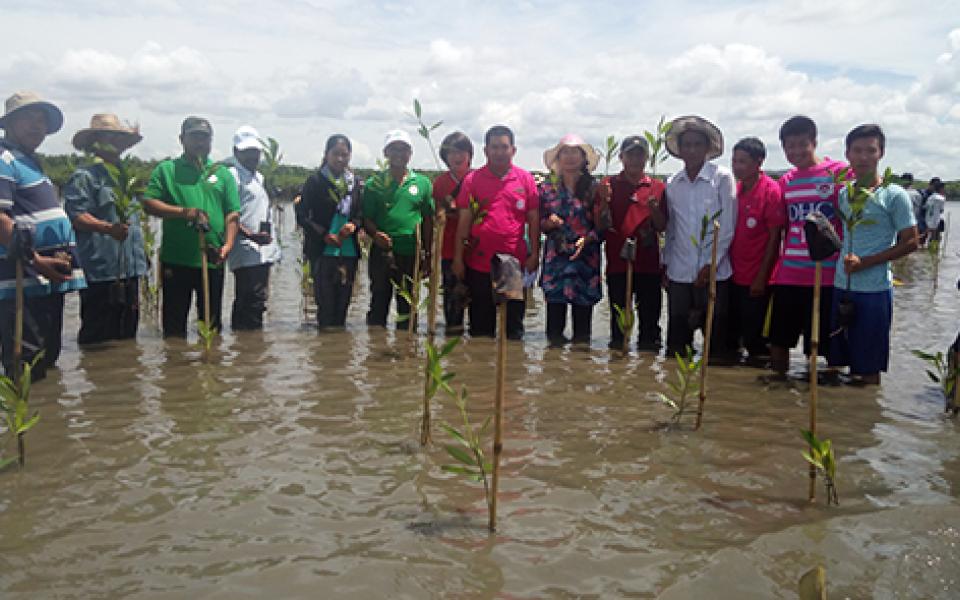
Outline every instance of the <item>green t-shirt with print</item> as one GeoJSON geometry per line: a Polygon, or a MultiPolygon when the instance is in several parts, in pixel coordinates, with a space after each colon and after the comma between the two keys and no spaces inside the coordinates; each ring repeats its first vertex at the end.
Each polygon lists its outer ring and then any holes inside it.
{"type": "MultiPolygon", "coordinates": [[[[212,169],[213,162],[207,158],[203,170],[184,155],[175,159],[168,159],[159,163],[153,172],[144,195],[148,199],[159,200],[175,206],[202,209],[208,214],[211,230],[206,235],[207,244],[218,247],[223,245],[225,236],[225,218],[228,213],[241,211],[237,183],[226,167],[221,164],[212,169]]],[[[184,219],[163,219],[160,261],[167,264],[198,268],[202,265],[197,231],[184,219]]],[[[210,268],[223,268],[211,263],[210,268]]]]}
{"type": "Polygon", "coordinates": [[[398,184],[388,173],[377,173],[366,180],[362,207],[364,217],[372,220],[379,229],[391,237],[393,241],[393,252],[397,255],[414,256],[416,243],[415,230],[424,217],[434,214],[431,182],[427,177],[409,170],[403,182],[398,184]]]}

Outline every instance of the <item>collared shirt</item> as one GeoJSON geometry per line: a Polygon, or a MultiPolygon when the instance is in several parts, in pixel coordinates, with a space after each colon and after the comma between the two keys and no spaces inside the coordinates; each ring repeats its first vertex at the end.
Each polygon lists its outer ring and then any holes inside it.
{"type": "Polygon", "coordinates": [[[670,211],[667,225],[663,259],[666,266],[668,279],[680,283],[691,283],[695,281],[701,269],[711,264],[713,229],[708,222],[702,242],[701,235],[703,217],[708,218],[719,211],[720,234],[717,250],[717,280],[727,280],[732,273],[729,255],[729,249],[733,238],[737,216],[737,206],[735,196],[735,180],[730,170],[707,161],[692,182],[688,177],[686,170],[682,169],[669,178],[666,188],[666,194],[670,211]]]}
{"type": "MultiPolygon", "coordinates": [[[[874,255],[889,249],[897,243],[898,233],[902,230],[915,226],[916,222],[909,196],[903,188],[895,184],[891,184],[885,187],[875,190],[873,197],[866,202],[862,216],[864,222],[856,226],[852,238],[844,222],[843,227],[844,244],[842,254],[851,252],[861,257],[874,255]]],[[[880,292],[892,289],[891,263],[888,261],[859,271],[850,276],[851,290],[859,292],[880,292]]],[[[840,261],[835,273],[834,286],[838,289],[846,287],[848,277],[840,261]]],[[[850,209],[845,188],[839,191],[839,210],[845,215],[849,214],[850,209]]]]}
{"type": "MultiPolygon", "coordinates": [[[[60,205],[54,187],[35,158],[26,154],[6,140],[0,138],[0,209],[17,223],[33,225],[33,246],[40,255],[51,256],[60,251],[70,253],[73,265],[71,279],[55,285],[26,265],[24,271],[24,295],[28,297],[61,293],[86,288],[85,277],[78,258],[74,234],[70,221],[60,205]]],[[[0,245],[0,300],[14,299],[16,287],[15,262],[7,258],[7,249],[0,245]]]]}
{"type": "Polygon", "coordinates": [[[512,164],[503,177],[498,177],[486,166],[471,172],[464,179],[457,201],[457,207],[461,209],[470,208],[471,198],[477,201],[481,214],[476,217],[482,222],[473,224],[471,228],[471,238],[475,243],[465,257],[466,265],[478,272],[489,273],[492,256],[498,253],[512,254],[523,264],[529,253],[524,236],[528,212],[539,211],[539,197],[535,180],[530,173],[512,164]]]}
{"type": "Polygon", "coordinates": [[[942,218],[942,214],[945,206],[945,196],[938,193],[932,193],[927,199],[925,207],[925,214],[923,215],[927,228],[931,230],[937,229],[942,218]]]}
{"type": "Polygon", "coordinates": [[[280,260],[281,253],[276,238],[277,233],[274,228],[271,214],[269,197],[264,186],[263,174],[249,170],[238,162],[235,158],[231,157],[223,162],[237,182],[240,205],[239,224],[250,231],[259,232],[261,222],[270,223],[271,242],[262,246],[240,234],[228,257],[228,265],[232,271],[240,268],[274,263],[280,260]]]}
{"type": "MultiPolygon", "coordinates": [[[[839,234],[843,230],[838,213],[837,195],[841,186],[836,184],[835,177],[844,167],[845,163],[825,157],[819,164],[807,169],[794,168],[782,176],[779,181],[783,208],[779,212],[781,219],[780,225],[784,228],[784,240],[782,249],[771,278],[772,283],[780,285],[814,286],[815,264],[810,258],[803,228],[807,216],[817,210],[829,220],[839,234]]],[[[827,285],[833,281],[837,254],[822,262],[822,281],[827,285]]]]}
{"type": "MultiPolygon", "coordinates": [[[[127,238],[121,243],[108,234],[78,229],[76,233],[78,254],[87,279],[92,282],[105,282],[134,277],[141,277],[147,273],[147,262],[138,211],[134,211],[130,218],[127,238]]],[[[116,183],[101,161],[92,165],[79,168],[74,172],[63,190],[64,207],[72,222],[85,213],[110,224],[118,222],[115,202],[116,198],[113,187],[116,183]]]]}
{"type": "Polygon", "coordinates": [[[780,202],[780,189],[778,183],[762,171],[757,181],[751,189],[744,191],[742,181],[737,186],[738,214],[734,237],[730,250],[730,255],[734,283],[741,286],[750,286],[759,272],[770,237],[770,229],[781,224],[782,220],[780,213],[782,206],[780,202]]]}
{"type": "MultiPolygon", "coordinates": [[[[238,188],[235,180],[228,169],[221,164],[210,172],[214,164],[208,157],[202,171],[185,154],[177,158],[161,161],[154,170],[144,194],[145,198],[159,200],[175,206],[202,209],[208,214],[211,231],[205,235],[208,246],[219,247],[224,243],[226,215],[240,211],[238,188]]],[[[183,219],[163,219],[160,260],[167,264],[197,268],[201,268],[201,258],[197,231],[183,219]]],[[[209,268],[223,268],[219,264],[209,263],[209,268]]]]}
{"type": "MultiPolygon", "coordinates": [[[[633,235],[635,231],[625,231],[625,226],[633,224],[634,219],[627,220],[629,210],[642,212],[647,211],[646,202],[650,196],[655,197],[662,212],[668,212],[664,196],[664,183],[646,174],[636,185],[629,181],[624,174],[620,174],[610,178],[611,193],[610,206],[612,226],[604,235],[607,273],[626,273],[626,262],[620,256],[625,239],[633,235]]],[[[648,216],[640,225],[642,239],[638,239],[634,269],[635,273],[655,274],[660,272],[661,267],[660,262],[659,239],[653,230],[651,221],[648,216]]]]}
{"type": "MultiPolygon", "coordinates": [[[[433,183],[433,198],[438,211],[445,209],[444,200],[453,193],[460,184],[449,170],[436,178],[433,183]]],[[[455,255],[455,243],[458,224],[458,214],[456,210],[447,210],[443,236],[441,258],[446,259],[453,259],[455,255]]]]}
{"type": "Polygon", "coordinates": [[[431,184],[428,178],[409,169],[402,182],[397,182],[387,173],[376,173],[367,179],[362,202],[363,217],[373,220],[378,229],[391,237],[393,244],[393,253],[402,256],[414,256],[416,244],[415,230],[425,216],[432,216],[434,209],[431,184]]]}

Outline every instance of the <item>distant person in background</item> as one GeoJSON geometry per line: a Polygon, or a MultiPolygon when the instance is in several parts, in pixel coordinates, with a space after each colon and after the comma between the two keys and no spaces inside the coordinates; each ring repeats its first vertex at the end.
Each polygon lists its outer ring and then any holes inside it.
{"type": "Polygon", "coordinates": [[[237,183],[240,203],[240,212],[238,220],[238,241],[229,254],[228,264],[235,278],[235,297],[232,309],[231,326],[233,330],[254,330],[263,328],[263,318],[268,298],[271,265],[280,260],[280,248],[274,237],[275,233],[269,196],[264,186],[264,177],[258,170],[261,158],[262,143],[259,134],[252,126],[242,126],[233,135],[233,156],[224,162],[237,183]]]}
{"type": "Polygon", "coordinates": [[[741,140],[733,147],[732,169],[737,181],[737,222],[730,253],[733,272],[730,299],[728,342],[730,349],[739,354],[741,347],[747,350],[749,363],[760,366],[769,359],[769,352],[763,332],[763,328],[769,300],[768,284],[771,272],[779,254],[782,230],[780,188],[776,181],[761,170],[766,156],[765,146],[759,138],[749,137],[741,140]]]}
{"type": "Polygon", "coordinates": [[[11,379],[21,365],[14,365],[14,334],[16,315],[16,276],[15,261],[9,258],[15,225],[32,224],[33,254],[24,260],[24,299],[22,342],[22,361],[29,363],[42,351],[43,357],[32,371],[33,381],[44,378],[48,369],[56,365],[61,349],[64,297],[67,292],[86,288],[86,281],[78,261],[74,233],[67,215],[62,208],[53,185],[44,173],[36,152],[47,136],[59,131],[63,124],[63,115],[59,108],[32,92],[17,92],[6,100],[4,114],[0,121],[5,136],[0,140],[0,266],[0,340],[4,370],[11,379]]]}
{"type": "Polygon", "coordinates": [[[351,141],[341,133],[328,137],[320,168],[309,177],[304,184],[300,202],[295,207],[296,218],[304,233],[304,254],[309,262],[314,284],[313,288],[317,311],[317,321],[320,329],[345,326],[356,274],[361,254],[358,235],[363,223],[361,207],[362,183],[349,168],[352,151],[351,141]]]}
{"type": "Polygon", "coordinates": [[[927,225],[927,201],[934,192],[934,188],[942,181],[939,177],[933,177],[928,183],[927,188],[921,191],[921,199],[919,208],[915,213],[920,238],[919,243],[921,247],[925,247],[930,235],[927,225]]]}
{"type": "MultiPolygon", "coordinates": [[[[487,161],[485,166],[469,173],[464,179],[456,202],[460,213],[452,270],[456,276],[466,281],[470,291],[469,315],[471,336],[495,336],[496,314],[490,275],[491,259],[498,253],[513,254],[528,273],[537,273],[540,245],[539,198],[535,181],[530,173],[512,164],[516,151],[514,134],[507,126],[497,125],[486,131],[484,150],[487,161]],[[524,235],[525,230],[529,238],[529,250],[524,235]]],[[[521,340],[524,332],[523,320],[524,301],[507,302],[507,335],[510,339],[521,340]]]]}
{"type": "MultiPolygon", "coordinates": [[[[836,271],[832,304],[832,330],[840,332],[831,340],[828,357],[831,366],[849,366],[853,384],[880,384],[880,373],[887,370],[889,358],[889,336],[892,319],[892,275],[889,263],[917,249],[917,234],[912,204],[906,191],[895,183],[880,188],[879,162],[885,153],[885,136],[879,126],[871,124],[856,126],[846,137],[846,157],[857,176],[857,183],[874,193],[864,206],[861,223],[857,225],[853,238],[843,222],[843,258],[836,271]],[[841,322],[838,310],[841,296],[853,302],[853,316],[848,324],[841,322]]],[[[845,215],[850,216],[850,205],[846,189],[839,192],[840,211],[845,215]]]]}
{"type": "Polygon", "coordinates": [[[92,164],[77,168],[63,189],[64,207],[77,233],[77,249],[89,286],[80,292],[80,327],[77,343],[82,345],[117,339],[136,338],[139,318],[139,281],[147,272],[147,260],[139,217],[132,204],[126,222],[119,222],[114,189],[117,183],[105,165],[118,167],[121,154],[142,140],[137,127],[125,125],[114,114],[98,114],[91,118],[90,127],[78,131],[72,141],[77,150],[95,155],[96,159],[92,164]]]}
{"type": "Polygon", "coordinates": [[[421,275],[427,275],[430,262],[434,211],[431,183],[428,178],[409,169],[408,165],[412,155],[412,141],[406,131],[394,130],[386,135],[382,150],[388,163],[388,171],[376,173],[367,179],[364,189],[362,209],[366,233],[373,239],[368,264],[371,292],[370,308],[367,314],[367,325],[385,327],[392,298],[396,296],[399,329],[408,329],[410,325],[410,306],[400,294],[394,292],[394,287],[411,289],[408,278],[412,278],[415,261],[420,259],[416,252],[416,230],[421,227],[421,275]]]}
{"type": "Polygon", "coordinates": [[[538,188],[540,207],[540,229],[545,235],[541,282],[546,306],[546,335],[551,346],[562,346],[568,341],[564,334],[569,304],[572,315],[574,344],[590,344],[593,306],[602,299],[601,274],[601,250],[602,234],[609,226],[609,213],[606,199],[601,199],[597,193],[599,188],[591,173],[600,159],[594,148],[577,135],[568,134],[555,146],[544,153],[544,165],[555,175],[557,184],[545,180],[538,188]]]}
{"type": "Polygon", "coordinates": [[[942,217],[945,206],[945,184],[938,179],[932,186],[932,192],[926,201],[925,212],[925,218],[928,234],[928,241],[934,241],[939,242],[944,230],[944,221],[942,217]]]}
{"type": "Polygon", "coordinates": [[[924,196],[920,191],[913,188],[914,180],[912,173],[906,172],[900,176],[901,184],[904,189],[910,198],[913,210],[916,217],[919,221],[921,213],[921,208],[924,196]]]}
{"type": "Polygon", "coordinates": [[[646,174],[645,169],[650,153],[648,142],[639,135],[625,137],[620,146],[619,158],[623,167],[620,173],[605,180],[604,184],[609,186],[611,225],[604,234],[607,289],[610,305],[610,348],[619,349],[623,347],[623,334],[618,323],[614,305],[625,309],[635,304],[639,327],[637,349],[657,352],[662,344],[659,322],[662,306],[662,271],[660,261],[660,234],[666,228],[667,210],[663,182],[646,174]],[[626,299],[627,261],[621,257],[624,242],[630,238],[635,239],[637,247],[633,268],[633,300],[626,299]]]}
{"type": "Polygon", "coordinates": [[[456,288],[466,285],[453,273],[452,265],[455,254],[456,235],[458,226],[458,211],[455,203],[463,180],[470,170],[474,149],[470,140],[463,132],[455,132],[446,136],[441,143],[439,154],[441,159],[449,170],[436,178],[433,183],[433,196],[437,214],[444,210],[446,218],[443,234],[441,259],[443,290],[443,307],[445,323],[445,333],[449,335],[459,335],[463,333],[463,328],[466,296],[456,288]]]}

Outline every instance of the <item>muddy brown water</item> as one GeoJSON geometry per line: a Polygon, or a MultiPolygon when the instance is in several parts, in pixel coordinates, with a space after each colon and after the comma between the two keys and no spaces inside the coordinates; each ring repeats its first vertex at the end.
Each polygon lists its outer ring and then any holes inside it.
{"type": "MultiPolygon", "coordinates": [[[[657,430],[670,412],[651,397],[672,374],[671,363],[644,353],[625,360],[606,350],[606,308],[597,311],[590,350],[547,349],[540,315],[527,315],[528,339],[509,345],[505,443],[499,530],[488,536],[481,487],[440,471],[447,459],[440,445],[420,451],[421,359],[409,357],[406,335],[368,330],[362,325],[367,293],[359,288],[346,332],[318,335],[302,317],[297,243],[286,212],[285,259],[275,271],[266,329],[262,333],[224,334],[210,363],[202,363],[195,345],[161,339],[153,321],[143,322],[138,340],[90,350],[76,348],[77,298],[68,300],[64,351],[59,371],[33,389],[42,420],[27,436],[27,468],[0,473],[0,596],[7,598],[544,598],[795,598],[798,577],[817,563],[826,566],[831,598],[960,598],[960,425],[944,417],[942,402],[910,348],[943,349],[958,332],[958,232],[940,268],[936,290],[929,256],[916,253],[898,265],[891,370],[880,389],[820,388],[820,431],[838,447],[840,507],[826,508],[819,482],[817,504],[807,503],[807,472],[799,430],[807,421],[807,386],[769,387],[756,383],[756,369],[713,369],[703,430],[657,430]]],[[[449,360],[457,382],[470,388],[474,419],[480,422],[493,406],[495,344],[490,340],[468,340],[449,360]]],[[[437,417],[454,422],[458,415],[451,401],[438,402],[437,417]]]]}

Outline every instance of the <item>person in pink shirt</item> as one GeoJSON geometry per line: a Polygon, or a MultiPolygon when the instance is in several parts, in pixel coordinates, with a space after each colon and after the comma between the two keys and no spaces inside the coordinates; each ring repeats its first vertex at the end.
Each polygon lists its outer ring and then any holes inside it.
{"type": "MultiPolygon", "coordinates": [[[[467,284],[470,291],[469,318],[469,329],[471,336],[494,336],[496,316],[490,276],[491,260],[497,253],[514,254],[529,273],[537,272],[540,236],[539,221],[539,200],[536,183],[530,173],[513,165],[512,160],[516,152],[513,132],[505,126],[497,125],[486,131],[484,151],[487,161],[486,166],[466,174],[456,201],[459,212],[455,251],[452,267],[453,273],[467,284]],[[524,238],[525,227],[528,233],[530,248],[524,238]],[[464,253],[468,244],[470,252],[464,253]]],[[[510,339],[521,339],[524,331],[523,322],[524,302],[510,301],[507,308],[507,334],[510,339]]]]}
{"type": "Polygon", "coordinates": [[[762,171],[762,165],[766,155],[765,145],[757,137],[749,137],[741,140],[733,147],[732,169],[737,181],[737,219],[730,255],[733,270],[728,323],[728,347],[739,354],[742,347],[748,351],[748,364],[763,365],[770,356],[762,331],[769,301],[768,282],[774,264],[778,257],[781,237],[781,217],[780,188],[777,182],[762,171]]]}
{"type": "MultiPolygon", "coordinates": [[[[782,248],[771,278],[772,294],[769,337],[772,368],[778,378],[784,378],[789,367],[789,352],[797,343],[802,333],[804,353],[809,355],[815,264],[810,260],[803,227],[806,216],[815,211],[822,213],[833,225],[837,232],[841,231],[838,200],[839,186],[834,179],[846,163],[816,156],[817,130],[815,123],[807,116],[793,116],[781,126],[779,137],[787,159],[794,167],[779,179],[781,194],[780,225],[784,228],[782,248]]],[[[819,351],[822,356],[828,353],[830,315],[836,259],[836,255],[822,262],[822,288],[820,304],[819,351]]]]}

